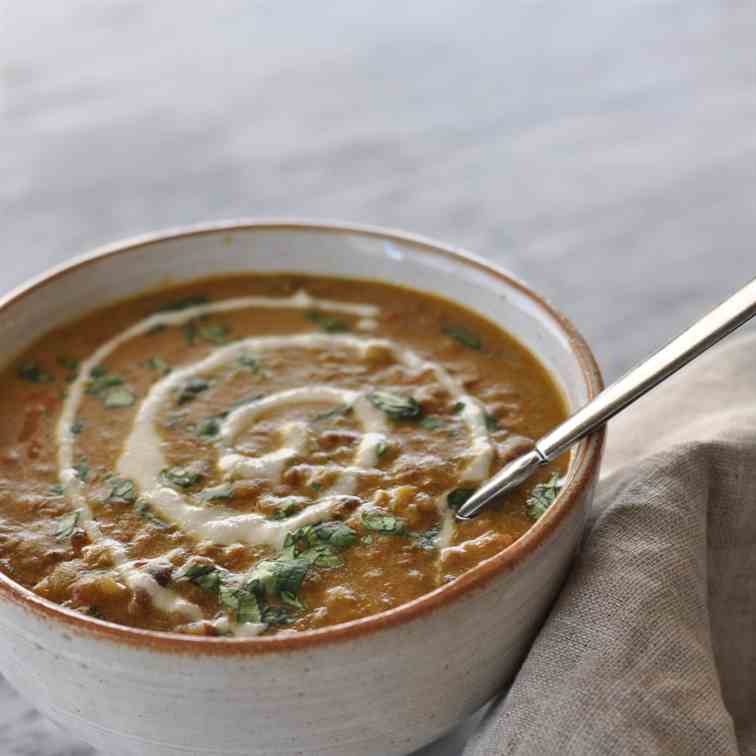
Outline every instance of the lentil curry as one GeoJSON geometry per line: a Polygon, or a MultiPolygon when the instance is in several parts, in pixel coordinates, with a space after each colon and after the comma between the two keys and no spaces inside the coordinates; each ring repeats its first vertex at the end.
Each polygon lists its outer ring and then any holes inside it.
{"type": "Polygon", "coordinates": [[[0,570],[43,597],[92,616],[132,627],[213,636],[274,634],[333,625],[389,609],[435,589],[510,545],[526,531],[555,498],[566,462],[549,465],[529,490],[517,492],[469,522],[456,522],[453,514],[475,487],[566,416],[562,396],[535,357],[494,324],[447,300],[380,282],[294,275],[238,275],[206,280],[113,304],[46,335],[3,373],[0,403],[0,570]]]}

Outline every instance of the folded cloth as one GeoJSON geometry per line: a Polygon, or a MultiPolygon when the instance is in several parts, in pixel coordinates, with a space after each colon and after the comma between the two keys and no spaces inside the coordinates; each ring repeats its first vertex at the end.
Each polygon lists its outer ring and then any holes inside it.
{"type": "Polygon", "coordinates": [[[750,335],[730,340],[660,386],[611,422],[603,475],[586,534],[570,576],[509,691],[493,703],[463,756],[633,754],[756,754],[756,337],[750,335]]]}

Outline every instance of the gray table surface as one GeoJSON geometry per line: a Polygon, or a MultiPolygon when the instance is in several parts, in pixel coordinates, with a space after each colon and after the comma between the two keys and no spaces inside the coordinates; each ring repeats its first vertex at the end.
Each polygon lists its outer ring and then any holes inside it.
{"type": "MultiPolygon", "coordinates": [[[[344,219],[396,227],[439,238],[488,256],[528,280],[570,315],[592,344],[608,378],[614,377],[754,274],[756,223],[756,8],[746,0],[616,0],[604,3],[429,0],[310,3],[277,1],[207,3],[69,0],[65,3],[0,1],[0,289],[6,289],[54,263],[108,241],[149,230],[206,219],[270,215],[344,219]]],[[[0,681],[0,755],[83,756],[91,751],[56,731],[0,681]]],[[[459,738],[433,753],[458,752],[459,738]]]]}

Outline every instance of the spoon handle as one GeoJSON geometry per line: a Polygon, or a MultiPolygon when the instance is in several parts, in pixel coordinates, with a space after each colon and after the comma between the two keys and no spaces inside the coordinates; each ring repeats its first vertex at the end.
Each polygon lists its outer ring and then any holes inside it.
{"type": "Polygon", "coordinates": [[[756,315],[756,278],[664,347],[605,389],[590,402],[538,441],[535,448],[544,461],[553,460],[579,440],[607,421],[623,409],[756,315]]]}
{"type": "Polygon", "coordinates": [[[458,519],[468,519],[476,515],[487,503],[524,482],[541,464],[553,460],[581,439],[606,422],[630,404],[756,315],[756,278],[667,345],[598,394],[595,398],[539,440],[531,451],[511,462],[489,481],[481,486],[457,511],[458,519]]]}

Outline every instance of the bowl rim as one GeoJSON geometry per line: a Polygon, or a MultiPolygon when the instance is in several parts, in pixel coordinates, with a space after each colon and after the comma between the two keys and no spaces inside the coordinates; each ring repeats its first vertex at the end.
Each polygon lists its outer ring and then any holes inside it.
{"type": "MultiPolygon", "coordinates": [[[[83,632],[90,638],[123,643],[156,651],[209,656],[254,655],[305,650],[340,641],[347,641],[412,621],[482,588],[494,578],[515,568],[546,542],[576,505],[581,494],[590,486],[600,462],[605,433],[603,428],[577,444],[568,479],[554,503],[530,529],[507,548],[479,564],[453,581],[411,601],[380,613],[328,627],[269,637],[235,638],[195,636],[134,628],[89,617],[43,598],[0,572],[0,598],[11,602],[44,619],[61,621],[63,625],[83,632]]],[[[13,305],[40,287],[77,270],[110,257],[184,238],[255,230],[307,231],[357,235],[397,242],[449,258],[487,274],[529,298],[541,316],[546,315],[560,329],[579,365],[590,400],[603,389],[603,378],[594,356],[585,340],[567,317],[516,277],[475,254],[419,235],[377,226],[338,221],[279,218],[242,218],[178,226],[132,237],[99,247],[52,267],[0,297],[0,318],[13,305]]]]}

